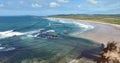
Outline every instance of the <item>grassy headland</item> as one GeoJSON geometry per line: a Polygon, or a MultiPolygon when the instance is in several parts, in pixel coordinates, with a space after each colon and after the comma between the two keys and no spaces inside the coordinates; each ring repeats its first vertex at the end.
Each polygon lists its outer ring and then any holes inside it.
{"type": "Polygon", "coordinates": [[[63,14],[59,15],[53,15],[48,17],[61,18],[65,18],[79,20],[88,20],[100,22],[110,23],[115,24],[119,24],[120,26],[120,14],[108,14],[110,15],[97,14],[90,15],[84,14],[70,14],[66,15],[63,14]]]}

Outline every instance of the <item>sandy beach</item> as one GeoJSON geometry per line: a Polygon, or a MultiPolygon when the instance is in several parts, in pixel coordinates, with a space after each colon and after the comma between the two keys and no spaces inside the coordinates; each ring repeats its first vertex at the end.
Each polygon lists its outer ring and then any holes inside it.
{"type": "MultiPolygon", "coordinates": [[[[90,39],[95,41],[98,42],[106,44],[108,41],[114,41],[119,42],[120,40],[120,28],[119,30],[120,27],[119,27],[115,25],[107,24],[103,23],[89,22],[89,23],[95,27],[94,29],[78,35],[81,37],[82,37],[90,39]]],[[[87,22],[87,21],[86,20],[86,22],[87,22]]]]}
{"type": "Polygon", "coordinates": [[[85,38],[95,41],[95,42],[107,44],[109,42],[115,41],[119,43],[120,43],[120,25],[114,24],[104,23],[92,21],[86,20],[80,20],[66,19],[60,18],[58,19],[66,20],[70,20],[82,23],[86,23],[95,27],[94,29],[86,31],[87,32],[82,33],[76,32],[70,35],[72,35],[72,36],[85,38]]]}
{"type": "MultiPolygon", "coordinates": [[[[113,41],[118,42],[118,47],[120,44],[120,25],[114,24],[105,23],[92,21],[86,20],[77,20],[69,19],[57,18],[60,19],[69,21],[73,21],[83,23],[94,26],[94,29],[89,30],[82,33],[78,32],[75,32],[69,35],[76,37],[83,38],[84,38],[88,39],[101,44],[102,43],[106,45],[104,46],[106,46],[108,42],[112,42],[113,41]]],[[[79,63],[83,61],[86,63],[97,63],[93,61],[86,58],[82,58],[80,59],[74,59],[69,62],[70,63],[79,63]],[[86,60],[88,61],[85,61],[86,60]]],[[[116,54],[111,56],[114,56],[112,57],[116,56],[116,54]]]]}

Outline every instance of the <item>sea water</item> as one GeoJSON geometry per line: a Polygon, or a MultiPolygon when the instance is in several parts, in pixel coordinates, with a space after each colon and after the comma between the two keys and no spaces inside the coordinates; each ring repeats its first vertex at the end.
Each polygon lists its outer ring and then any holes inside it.
{"type": "Polygon", "coordinates": [[[66,21],[64,20],[52,18],[48,18],[35,16],[3,16],[5,17],[0,17],[0,63],[65,63],[70,61],[65,59],[73,59],[80,55],[82,51],[88,49],[94,48],[98,47],[94,45],[97,44],[93,42],[93,41],[82,38],[76,38],[68,35],[70,34],[70,33],[78,31],[84,33],[84,32],[94,28],[92,25],[86,25],[88,24],[74,22],[67,20],[66,21]]]}

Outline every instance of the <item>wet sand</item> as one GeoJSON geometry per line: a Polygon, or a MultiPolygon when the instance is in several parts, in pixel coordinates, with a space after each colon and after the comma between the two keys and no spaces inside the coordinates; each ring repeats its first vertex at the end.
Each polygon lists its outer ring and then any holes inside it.
{"type": "Polygon", "coordinates": [[[83,23],[84,23],[94,26],[95,28],[91,30],[89,30],[83,33],[76,32],[71,34],[72,36],[85,38],[95,41],[95,42],[107,44],[108,42],[115,41],[120,43],[120,25],[114,24],[104,23],[92,21],[86,20],[78,20],[68,19],[58,18],[64,20],[68,20],[69,22],[69,20],[78,22],[83,23]]]}
{"type": "MultiPolygon", "coordinates": [[[[119,27],[115,25],[107,24],[103,23],[89,22],[89,23],[95,27],[93,30],[90,30],[81,34],[76,34],[80,37],[82,37],[90,39],[96,41],[94,42],[104,43],[105,44],[109,42],[110,40],[110,42],[113,41],[120,42],[120,27],[119,27]]],[[[74,34],[75,34],[75,33],[74,32],[74,34]]]]}

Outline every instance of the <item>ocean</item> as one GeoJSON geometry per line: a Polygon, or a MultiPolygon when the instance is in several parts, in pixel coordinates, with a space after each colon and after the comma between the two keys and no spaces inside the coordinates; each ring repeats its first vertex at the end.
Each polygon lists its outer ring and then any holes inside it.
{"type": "Polygon", "coordinates": [[[49,18],[36,16],[1,16],[0,19],[0,63],[69,63],[71,59],[74,59],[79,57],[83,51],[93,49],[99,47],[100,45],[91,40],[85,39],[86,38],[81,38],[73,37],[68,34],[70,34],[74,32],[79,31],[79,33],[82,33],[95,28],[91,25],[90,25],[83,23],[74,22],[69,20],[65,20],[53,18],[49,18]]]}

